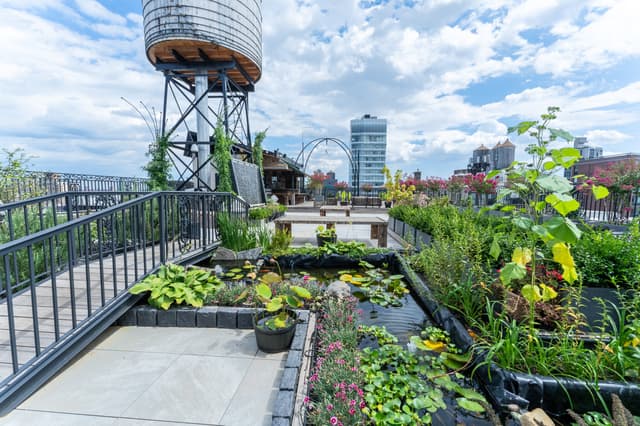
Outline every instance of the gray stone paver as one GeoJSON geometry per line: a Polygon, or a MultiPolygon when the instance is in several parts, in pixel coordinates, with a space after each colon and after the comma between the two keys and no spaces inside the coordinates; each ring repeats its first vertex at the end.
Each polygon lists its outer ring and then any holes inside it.
{"type": "Polygon", "coordinates": [[[0,419],[0,425],[132,425],[146,425],[151,426],[172,424],[233,425],[270,425],[273,410],[287,353],[265,354],[257,349],[253,330],[207,328],[163,328],[112,327],[66,368],[15,410],[0,419]]]}

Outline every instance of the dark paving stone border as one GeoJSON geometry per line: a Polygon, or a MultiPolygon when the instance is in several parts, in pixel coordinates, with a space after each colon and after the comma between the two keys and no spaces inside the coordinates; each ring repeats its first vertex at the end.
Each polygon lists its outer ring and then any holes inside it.
{"type": "MultiPolygon", "coordinates": [[[[160,310],[147,305],[139,305],[132,308],[123,315],[115,324],[121,326],[156,327],[190,327],[240,329],[253,329],[252,317],[256,312],[255,308],[207,306],[201,308],[179,307],[166,310],[160,310]]],[[[310,314],[308,310],[298,310],[298,321],[292,343],[289,349],[272,413],[272,426],[278,426],[291,425],[293,419],[298,381],[303,359],[310,314]]]]}

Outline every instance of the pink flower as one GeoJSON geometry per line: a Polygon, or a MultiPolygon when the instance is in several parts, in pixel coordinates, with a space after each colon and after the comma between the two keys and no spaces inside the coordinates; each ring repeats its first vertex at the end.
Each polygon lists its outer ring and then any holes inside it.
{"type": "Polygon", "coordinates": [[[333,416],[330,418],[330,422],[332,425],[336,425],[338,424],[338,420],[337,417],[333,416]]]}
{"type": "Polygon", "coordinates": [[[333,404],[327,404],[327,410],[330,411],[334,408],[333,404]]]}
{"type": "Polygon", "coordinates": [[[355,408],[350,408],[349,411],[350,414],[353,415],[354,415],[356,411],[355,408]]]}

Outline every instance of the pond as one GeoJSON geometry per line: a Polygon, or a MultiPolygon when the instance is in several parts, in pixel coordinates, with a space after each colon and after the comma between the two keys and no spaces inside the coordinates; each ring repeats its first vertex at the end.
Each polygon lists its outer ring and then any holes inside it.
{"type": "MultiPolygon", "coordinates": [[[[367,358],[386,357],[391,364],[381,372],[389,381],[405,380],[421,382],[418,387],[431,390],[421,395],[426,400],[433,398],[434,404],[442,404],[436,409],[419,408],[411,409],[416,416],[430,416],[432,424],[492,425],[486,415],[462,409],[459,401],[470,395],[477,394],[462,375],[445,367],[440,353],[417,349],[413,342],[432,339],[425,335],[425,330],[433,329],[433,321],[418,300],[405,276],[398,273],[398,265],[393,262],[391,257],[384,257],[372,263],[365,261],[335,262],[317,261],[321,264],[331,263],[338,266],[315,267],[309,260],[295,262],[283,261],[284,271],[266,262],[260,266],[258,275],[274,271],[283,275],[286,281],[296,285],[307,285],[311,282],[316,283],[323,292],[337,281],[347,284],[352,294],[358,297],[354,309],[359,325],[383,327],[398,340],[393,344],[379,344],[377,340],[368,336],[362,338],[357,350],[366,371],[367,358]],[[395,361],[401,359],[409,360],[405,368],[395,361]],[[396,378],[394,373],[392,369],[399,369],[396,378]],[[409,372],[400,373],[407,367],[409,372]]],[[[213,266],[221,276],[236,282],[238,286],[243,286],[243,262],[227,263],[216,262],[213,266]]],[[[312,365],[316,364],[318,357],[324,358],[320,351],[316,352],[312,365]]],[[[455,354],[454,346],[446,346],[445,350],[455,354]]],[[[317,306],[321,313],[322,318],[323,306],[317,306]]],[[[365,395],[374,394],[373,390],[365,395]]],[[[398,424],[416,424],[410,422],[398,424]]],[[[310,398],[316,397],[311,393],[310,398]]],[[[395,400],[390,396],[389,401],[395,400]]]]}

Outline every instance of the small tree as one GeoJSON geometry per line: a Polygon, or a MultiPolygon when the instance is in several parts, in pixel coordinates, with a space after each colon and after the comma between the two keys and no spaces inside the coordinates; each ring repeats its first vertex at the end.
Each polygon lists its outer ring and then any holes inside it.
{"type": "Polygon", "coordinates": [[[25,153],[23,149],[19,148],[12,150],[8,150],[3,148],[4,160],[0,162],[0,201],[4,202],[13,201],[13,189],[15,185],[26,177],[28,167],[30,159],[25,153]]]}

